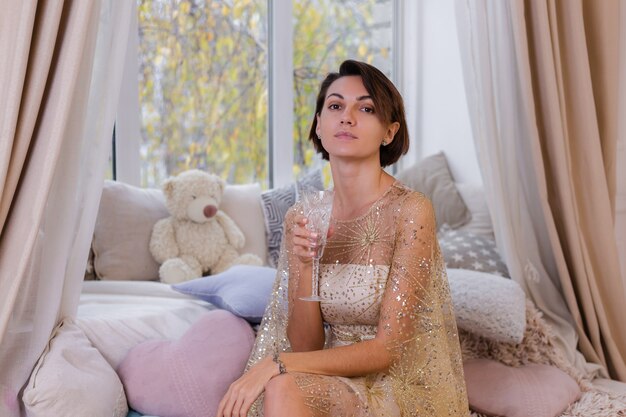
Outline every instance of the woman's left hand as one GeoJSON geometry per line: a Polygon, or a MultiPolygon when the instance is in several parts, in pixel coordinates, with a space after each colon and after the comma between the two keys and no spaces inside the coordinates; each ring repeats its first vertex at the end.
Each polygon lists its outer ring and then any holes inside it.
{"type": "Polygon", "coordinates": [[[278,364],[269,356],[263,359],[252,367],[242,376],[237,380],[231,384],[227,392],[221,401],[218,408],[217,417],[243,417],[247,416],[248,411],[253,403],[265,389],[265,386],[270,379],[279,374],[278,364]]]}

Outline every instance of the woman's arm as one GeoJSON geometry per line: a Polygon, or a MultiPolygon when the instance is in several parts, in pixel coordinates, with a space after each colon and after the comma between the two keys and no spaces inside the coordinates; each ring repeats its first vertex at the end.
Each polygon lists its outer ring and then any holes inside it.
{"type": "Polygon", "coordinates": [[[289,304],[287,334],[293,352],[303,352],[323,349],[325,338],[322,315],[319,302],[303,301],[299,298],[310,295],[312,290],[311,280],[312,268],[312,258],[318,237],[306,228],[307,219],[299,213],[297,206],[289,211],[286,217],[285,238],[289,239],[287,245],[289,268],[289,304]]]}
{"type": "Polygon", "coordinates": [[[386,372],[390,364],[390,356],[383,340],[379,338],[359,342],[351,345],[307,352],[284,352],[279,355],[279,359],[284,363],[287,372],[295,372],[350,377],[364,375],[377,372],[386,372]]]}

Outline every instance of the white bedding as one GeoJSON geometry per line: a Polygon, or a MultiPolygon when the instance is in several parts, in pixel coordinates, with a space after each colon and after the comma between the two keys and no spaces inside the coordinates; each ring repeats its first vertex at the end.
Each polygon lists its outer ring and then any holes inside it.
{"type": "Polygon", "coordinates": [[[211,304],[172,290],[169,285],[158,282],[140,281],[84,281],[76,321],[76,323],[114,369],[116,369],[131,348],[144,341],[151,339],[177,339],[203,314],[214,308],[211,304]]]}

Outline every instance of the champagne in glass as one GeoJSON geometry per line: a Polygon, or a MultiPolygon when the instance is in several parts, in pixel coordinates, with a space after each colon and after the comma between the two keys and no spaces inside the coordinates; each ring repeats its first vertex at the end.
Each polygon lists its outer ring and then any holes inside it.
{"type": "Polygon", "coordinates": [[[305,191],[300,194],[300,199],[304,216],[308,218],[307,229],[317,233],[318,237],[316,249],[312,261],[312,294],[308,297],[301,297],[300,299],[306,301],[323,301],[319,294],[319,262],[322,256],[326,241],[332,212],[333,192],[329,190],[318,191],[305,191]]]}

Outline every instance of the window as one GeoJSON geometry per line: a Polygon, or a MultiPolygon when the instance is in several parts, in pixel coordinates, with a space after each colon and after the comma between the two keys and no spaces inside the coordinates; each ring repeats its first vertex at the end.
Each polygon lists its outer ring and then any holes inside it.
{"type": "Polygon", "coordinates": [[[232,182],[248,182],[267,177],[267,30],[267,6],[265,1],[242,1],[138,0],[139,42],[139,91],[141,115],[141,178],[143,186],[158,184],[168,176],[186,169],[195,168],[212,171],[232,182]]]}
{"type": "MultiPolygon", "coordinates": [[[[273,0],[137,0],[138,28],[139,143],[136,147],[139,154],[139,186],[157,186],[167,177],[186,169],[197,168],[217,173],[230,183],[260,182],[264,187],[273,186],[279,171],[290,177],[321,163],[307,139],[318,85],[327,72],[336,69],[341,61],[350,58],[371,62],[393,79],[395,75],[396,0],[293,0],[291,4],[273,0]],[[290,103],[274,99],[277,89],[289,90],[290,103]],[[288,66],[276,64],[276,54],[289,51],[288,66]],[[287,12],[290,19],[275,16],[287,12]]],[[[124,145],[133,135],[123,135],[123,126],[117,126],[117,155],[133,148],[124,145]]]]}

